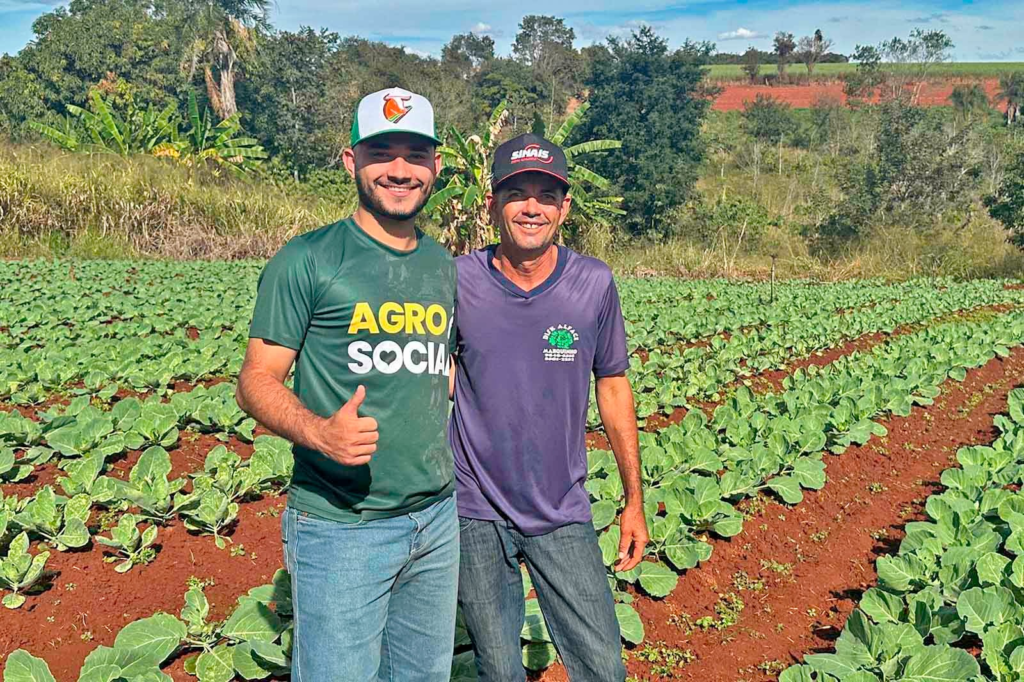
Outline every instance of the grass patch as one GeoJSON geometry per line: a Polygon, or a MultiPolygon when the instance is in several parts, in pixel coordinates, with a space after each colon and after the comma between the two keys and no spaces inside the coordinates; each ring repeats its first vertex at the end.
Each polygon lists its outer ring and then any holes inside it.
{"type": "Polygon", "coordinates": [[[93,258],[143,257],[233,259],[271,256],[289,237],[337,220],[353,212],[355,198],[326,198],[288,189],[273,183],[217,177],[178,166],[165,160],[142,156],[125,159],[114,155],[68,154],[43,146],[0,145],[0,253],[6,257],[54,256],[93,258]]]}

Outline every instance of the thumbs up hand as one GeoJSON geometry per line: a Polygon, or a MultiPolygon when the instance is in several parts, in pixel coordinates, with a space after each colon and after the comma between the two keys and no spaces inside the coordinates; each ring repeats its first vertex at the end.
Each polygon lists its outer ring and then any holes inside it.
{"type": "Polygon", "coordinates": [[[345,466],[359,466],[367,464],[376,450],[376,444],[379,439],[378,425],[375,419],[368,417],[360,417],[358,411],[366,396],[365,386],[360,385],[351,398],[333,415],[322,422],[319,450],[332,459],[345,466]]]}

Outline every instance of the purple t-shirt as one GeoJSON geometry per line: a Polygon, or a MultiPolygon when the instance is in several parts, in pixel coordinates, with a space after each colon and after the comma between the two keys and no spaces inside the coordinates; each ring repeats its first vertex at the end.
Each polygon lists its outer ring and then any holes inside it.
{"type": "Polygon", "coordinates": [[[473,519],[506,520],[526,535],[546,534],[567,524],[591,521],[589,497],[584,485],[588,470],[585,437],[591,375],[601,377],[625,372],[629,365],[624,324],[612,273],[605,263],[559,246],[558,264],[552,275],[540,286],[526,293],[502,275],[493,264],[494,247],[457,258],[457,368],[454,406],[448,432],[454,453],[459,515],[473,519]]]}

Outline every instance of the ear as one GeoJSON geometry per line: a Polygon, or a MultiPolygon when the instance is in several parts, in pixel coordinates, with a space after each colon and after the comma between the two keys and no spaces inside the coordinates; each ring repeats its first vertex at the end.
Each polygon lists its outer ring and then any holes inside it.
{"type": "Polygon", "coordinates": [[[442,156],[440,152],[435,151],[435,157],[434,161],[435,171],[435,176],[439,176],[443,167],[443,160],[442,156]]]}
{"type": "Polygon", "coordinates": [[[567,192],[563,200],[560,210],[560,220],[559,225],[565,222],[569,215],[572,199],[571,195],[567,192]]]}
{"type": "Polygon", "coordinates": [[[485,199],[488,215],[493,226],[500,226],[501,222],[501,206],[496,196],[493,192],[489,192],[485,195],[485,199]]]}
{"type": "Polygon", "coordinates": [[[355,179],[355,152],[354,148],[351,147],[344,149],[342,156],[343,163],[351,178],[355,179]]]}

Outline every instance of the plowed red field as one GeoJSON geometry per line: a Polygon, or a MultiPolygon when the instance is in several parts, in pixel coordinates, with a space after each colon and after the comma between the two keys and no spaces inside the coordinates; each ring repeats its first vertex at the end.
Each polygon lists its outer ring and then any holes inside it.
{"type": "MultiPolygon", "coordinates": [[[[846,104],[846,97],[843,92],[843,84],[840,80],[802,85],[780,85],[776,86],[736,84],[729,83],[722,86],[722,93],[715,100],[712,108],[717,111],[729,111],[742,109],[746,101],[754,101],[759,94],[783,101],[796,108],[808,108],[820,99],[834,99],[846,104]]],[[[926,106],[946,105],[954,87],[962,83],[954,81],[925,82],[921,87],[918,102],[926,106]]],[[[995,102],[995,96],[999,89],[997,79],[986,79],[982,84],[991,101],[995,102]]]]}

